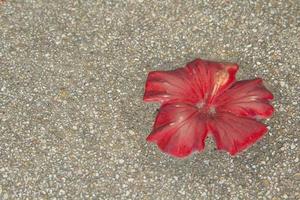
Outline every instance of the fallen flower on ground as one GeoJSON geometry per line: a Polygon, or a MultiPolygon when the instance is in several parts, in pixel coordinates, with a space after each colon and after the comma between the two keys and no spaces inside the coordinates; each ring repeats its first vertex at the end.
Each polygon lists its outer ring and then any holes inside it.
{"type": "Polygon", "coordinates": [[[258,120],[267,118],[271,116],[274,110],[270,102],[273,98],[272,93],[265,88],[263,84],[262,79],[258,78],[251,80],[235,81],[235,75],[238,70],[238,64],[225,63],[196,59],[185,66],[171,71],[154,71],[149,73],[147,79],[145,88],[144,101],[149,102],[160,102],[161,106],[158,113],[151,133],[147,138],[148,141],[155,142],[162,151],[176,157],[184,157],[189,155],[194,151],[203,151],[208,134],[212,135],[216,143],[217,149],[227,151],[232,155],[234,155],[250,146],[265,134],[268,130],[266,126],[258,120]]]}

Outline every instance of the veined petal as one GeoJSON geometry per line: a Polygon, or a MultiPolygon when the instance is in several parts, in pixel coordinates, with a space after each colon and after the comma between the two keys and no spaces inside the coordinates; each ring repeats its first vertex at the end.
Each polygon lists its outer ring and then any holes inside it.
{"type": "Polygon", "coordinates": [[[154,71],[149,73],[147,79],[145,88],[144,101],[153,102],[158,102],[163,103],[172,101],[173,102],[197,102],[198,98],[197,93],[187,80],[189,79],[188,74],[185,68],[180,68],[175,70],[169,71],[154,71]]]}
{"type": "Polygon", "coordinates": [[[263,118],[267,118],[271,116],[274,110],[272,106],[270,105],[269,100],[273,99],[272,93],[265,88],[262,83],[262,79],[256,79],[250,80],[240,81],[236,82],[231,88],[226,91],[220,96],[218,97],[214,103],[216,105],[218,112],[229,112],[239,116],[246,116],[254,118],[256,117],[263,118]]]}
{"type": "Polygon", "coordinates": [[[205,142],[204,142],[207,135],[207,130],[206,123],[201,117],[196,107],[192,105],[183,103],[174,103],[172,104],[166,104],[161,107],[156,119],[152,132],[147,138],[148,141],[155,142],[162,151],[172,155],[176,157],[183,157],[187,156],[196,150],[200,151],[204,148],[205,142]]]}
{"type": "Polygon", "coordinates": [[[232,64],[222,63],[204,60],[197,59],[185,65],[185,67],[170,71],[158,71],[150,72],[147,79],[146,84],[144,97],[144,101],[150,101],[163,103],[170,102],[184,102],[195,103],[202,101],[210,102],[218,95],[228,88],[235,80],[235,75],[238,69],[237,64],[232,64]]]}
{"type": "Polygon", "coordinates": [[[232,155],[234,155],[239,152],[245,149],[254,143],[266,133],[268,129],[265,125],[253,119],[243,117],[239,117],[229,113],[218,113],[216,117],[208,121],[208,125],[213,135],[216,142],[217,148],[227,151],[232,155]]]}
{"type": "Polygon", "coordinates": [[[238,69],[238,64],[226,63],[217,62],[197,59],[192,62],[188,63],[187,66],[191,74],[191,79],[195,86],[196,85],[203,99],[209,104],[213,99],[224,91],[235,82],[235,75],[238,69]]]}

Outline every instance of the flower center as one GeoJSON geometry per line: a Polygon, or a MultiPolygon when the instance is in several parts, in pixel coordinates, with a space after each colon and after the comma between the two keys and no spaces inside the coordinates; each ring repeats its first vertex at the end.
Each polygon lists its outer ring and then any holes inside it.
{"type": "Polygon", "coordinates": [[[216,112],[215,106],[207,104],[206,102],[201,101],[197,103],[196,106],[198,108],[199,112],[201,112],[203,114],[211,116],[215,114],[216,112]]]}

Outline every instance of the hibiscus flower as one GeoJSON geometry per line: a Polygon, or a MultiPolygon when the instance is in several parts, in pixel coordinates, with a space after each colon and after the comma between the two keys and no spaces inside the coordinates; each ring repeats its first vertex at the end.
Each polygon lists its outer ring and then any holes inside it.
{"type": "Polygon", "coordinates": [[[270,102],[273,98],[272,93],[265,88],[260,78],[249,80],[235,81],[235,75],[238,70],[238,64],[223,63],[205,60],[196,59],[185,66],[171,71],[154,71],[149,73],[147,79],[145,88],[144,101],[149,102],[160,102],[161,106],[158,113],[151,133],[147,138],[148,141],[156,143],[162,151],[176,157],[185,157],[195,151],[200,151],[204,149],[206,137],[210,134],[214,137],[217,149],[228,151],[232,156],[253,144],[267,132],[267,126],[257,120],[267,118],[271,116],[274,110],[270,102]]]}

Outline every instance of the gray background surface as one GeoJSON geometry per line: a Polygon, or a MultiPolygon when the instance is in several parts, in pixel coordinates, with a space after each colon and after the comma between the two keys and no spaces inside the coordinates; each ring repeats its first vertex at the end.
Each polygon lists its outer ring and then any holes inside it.
{"type": "Polygon", "coordinates": [[[300,196],[299,189],[300,174],[299,165],[299,93],[300,89],[299,22],[300,0],[244,1],[223,0],[217,1],[145,1],[40,0],[7,0],[0,4],[0,199],[173,199],[295,199],[300,196]],[[235,157],[230,157],[227,153],[215,151],[213,140],[208,140],[204,153],[197,153],[184,160],[175,159],[159,152],[155,145],[146,143],[145,139],[153,125],[157,104],[146,104],[142,102],[143,90],[147,73],[152,70],[166,70],[176,68],[197,57],[235,62],[240,64],[239,79],[262,77],[275,95],[274,105],[276,110],[274,117],[266,122],[270,128],[269,133],[251,148],[235,157]]]}

